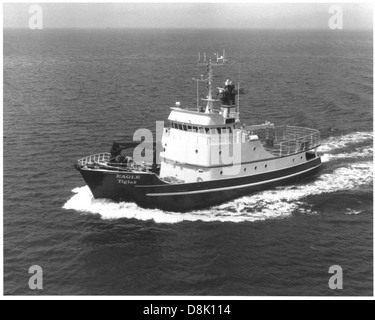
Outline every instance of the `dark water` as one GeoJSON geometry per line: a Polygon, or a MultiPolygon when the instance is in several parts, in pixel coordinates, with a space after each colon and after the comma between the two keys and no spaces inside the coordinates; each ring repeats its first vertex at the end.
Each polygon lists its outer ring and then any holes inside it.
{"type": "Polygon", "coordinates": [[[50,31],[4,30],[4,294],[93,295],[329,295],[373,295],[373,187],[372,32],[296,31],[168,31],[83,30],[50,31]],[[278,125],[285,124],[307,126],[321,130],[324,167],[317,178],[298,185],[262,192],[210,209],[183,214],[141,209],[134,204],[92,200],[90,193],[72,163],[80,157],[109,150],[113,140],[123,140],[139,128],[155,128],[155,121],[167,119],[169,107],[179,100],[184,107],[195,104],[195,87],[191,80],[196,74],[195,62],[197,51],[217,52],[223,48],[236,66],[218,70],[217,79],[236,78],[238,62],[242,61],[241,78],[247,94],[242,97],[242,122],[255,124],[271,121],[278,125]],[[44,272],[44,290],[37,293],[28,288],[28,270],[31,265],[40,265],[44,272]],[[333,291],[328,288],[329,268],[338,264],[344,269],[344,291],[333,291]]]}

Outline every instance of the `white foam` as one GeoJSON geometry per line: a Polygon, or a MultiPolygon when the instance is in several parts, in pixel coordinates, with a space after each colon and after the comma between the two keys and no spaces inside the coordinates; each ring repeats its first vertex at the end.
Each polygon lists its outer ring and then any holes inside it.
{"type": "Polygon", "coordinates": [[[363,210],[354,210],[350,208],[347,208],[345,214],[348,215],[357,215],[363,213],[363,210]]]}
{"type": "Polygon", "coordinates": [[[373,133],[369,132],[357,132],[345,135],[336,137],[331,137],[325,140],[323,140],[321,145],[318,150],[321,155],[322,162],[327,162],[332,160],[347,159],[359,159],[368,158],[373,156],[373,133]],[[356,144],[366,142],[364,141],[368,141],[372,145],[369,145],[358,147],[355,146],[356,144]],[[340,152],[345,148],[349,148],[348,152],[340,152]]]}
{"type": "Polygon", "coordinates": [[[136,204],[123,202],[117,203],[107,200],[94,200],[88,186],[73,189],[73,198],[66,202],[63,208],[70,209],[92,214],[98,214],[104,219],[118,219],[122,218],[144,220],[153,220],[157,223],[178,223],[184,221],[202,221],[209,222],[213,221],[230,222],[258,221],[269,219],[278,219],[287,217],[297,211],[309,214],[314,214],[309,205],[302,200],[308,196],[312,196],[340,191],[357,189],[362,185],[372,183],[373,179],[373,165],[371,161],[350,164],[336,169],[333,172],[320,175],[317,179],[310,183],[274,189],[241,198],[228,203],[205,210],[186,213],[165,212],[160,210],[153,210],[140,208],[136,204]]]}
{"type": "Polygon", "coordinates": [[[364,147],[360,148],[356,148],[354,151],[345,153],[336,153],[338,154],[332,153],[326,153],[321,156],[322,162],[327,162],[331,160],[346,159],[357,159],[368,158],[373,156],[373,147],[364,147]]]}
{"type": "Polygon", "coordinates": [[[119,219],[123,218],[132,219],[136,219],[144,221],[153,220],[157,223],[177,223],[185,221],[199,221],[210,222],[214,221],[229,222],[257,221],[260,220],[282,218],[289,215],[298,208],[298,203],[288,203],[276,198],[267,200],[262,198],[267,195],[258,194],[252,198],[248,197],[240,199],[225,205],[216,207],[206,210],[197,211],[188,213],[167,212],[156,209],[144,209],[133,203],[125,203],[127,202],[116,203],[108,200],[98,199],[93,199],[92,195],[88,187],[85,186],[73,189],[75,194],[71,199],[67,201],[63,207],[65,209],[71,209],[90,214],[98,214],[104,219],[119,219]],[[252,207],[250,212],[246,212],[248,206],[252,207]]]}
{"type": "Polygon", "coordinates": [[[319,148],[319,152],[327,152],[347,147],[351,145],[357,144],[363,142],[367,140],[373,140],[373,133],[371,132],[356,132],[345,135],[327,138],[329,139],[322,140],[321,145],[319,148]]]}

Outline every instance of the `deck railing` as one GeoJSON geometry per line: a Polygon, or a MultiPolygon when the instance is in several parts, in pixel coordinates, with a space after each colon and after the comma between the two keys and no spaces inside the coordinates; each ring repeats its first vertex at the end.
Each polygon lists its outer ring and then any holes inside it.
{"type": "Polygon", "coordinates": [[[320,132],[316,130],[303,127],[286,126],[273,127],[275,128],[270,127],[266,129],[256,130],[252,133],[258,135],[259,138],[267,151],[271,153],[276,156],[284,156],[316,148],[320,145],[320,132]]]}
{"type": "Polygon", "coordinates": [[[78,165],[82,167],[89,166],[94,166],[98,165],[98,167],[102,167],[108,169],[116,169],[126,171],[150,171],[153,169],[153,165],[145,162],[140,163],[136,163],[132,161],[129,163],[122,163],[110,162],[111,158],[111,153],[101,153],[99,154],[91,155],[84,158],[78,160],[78,165]]]}
{"type": "MultiPolygon", "coordinates": [[[[184,110],[191,111],[201,113],[205,113],[206,107],[207,106],[201,106],[197,107],[187,107],[180,110],[184,110]]],[[[227,118],[235,118],[237,122],[240,120],[240,113],[236,112],[232,110],[228,115],[227,118]]],[[[221,109],[213,108],[211,110],[211,114],[223,114],[223,112],[221,109]]],[[[175,107],[171,107],[171,109],[175,109],[175,107]]]]}
{"type": "Polygon", "coordinates": [[[106,164],[110,161],[111,155],[110,153],[98,153],[100,154],[91,155],[84,158],[78,160],[78,164],[82,166],[84,166],[94,164],[106,164]]]}

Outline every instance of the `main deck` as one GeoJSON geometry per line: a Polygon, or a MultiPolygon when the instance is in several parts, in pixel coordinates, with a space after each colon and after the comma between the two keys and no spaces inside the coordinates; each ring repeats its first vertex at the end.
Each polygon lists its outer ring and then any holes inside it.
{"type": "MultiPolygon", "coordinates": [[[[289,126],[280,126],[276,127],[263,125],[261,126],[250,126],[243,129],[243,139],[259,139],[264,148],[275,157],[283,157],[319,148],[320,142],[320,133],[316,130],[303,127],[289,126]]],[[[113,154],[107,152],[92,155],[79,159],[76,165],[82,168],[115,170],[137,172],[151,172],[156,167],[149,163],[135,163],[132,159],[125,162],[117,161],[113,154]]],[[[214,134],[210,132],[211,143],[213,144],[222,142],[226,139],[233,140],[233,133],[222,137],[218,132],[214,134]]],[[[188,126],[185,130],[190,130],[188,126]]],[[[201,134],[198,130],[197,134],[201,134]]]]}

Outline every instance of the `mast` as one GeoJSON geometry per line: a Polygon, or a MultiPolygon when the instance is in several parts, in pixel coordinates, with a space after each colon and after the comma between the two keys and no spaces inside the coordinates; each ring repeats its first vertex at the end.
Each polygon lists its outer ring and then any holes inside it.
{"type": "Polygon", "coordinates": [[[205,61],[201,62],[201,53],[199,52],[197,67],[197,78],[193,78],[193,81],[196,81],[197,85],[197,112],[200,112],[199,99],[199,83],[202,82],[206,82],[210,80],[204,78],[203,73],[198,79],[198,69],[201,64],[202,66],[202,63],[206,63],[206,53],[204,53],[204,60],[205,61]]]}
{"type": "Polygon", "coordinates": [[[206,99],[202,99],[203,101],[207,101],[206,108],[206,113],[211,113],[211,112],[213,108],[213,102],[217,101],[219,100],[213,99],[212,94],[213,73],[212,64],[211,66],[211,61],[210,59],[207,65],[208,76],[208,80],[207,84],[208,86],[208,94],[206,99]]]}
{"type": "Polygon", "coordinates": [[[239,63],[238,76],[238,86],[237,103],[236,114],[237,112],[236,120],[238,123],[240,119],[239,114],[240,116],[240,90],[241,72],[241,59],[239,63]]]}
{"type": "Polygon", "coordinates": [[[208,113],[212,113],[213,109],[213,103],[221,100],[213,99],[213,92],[212,88],[214,76],[213,75],[213,66],[221,66],[225,65],[226,61],[225,56],[225,50],[223,50],[223,55],[221,56],[217,53],[215,53],[216,61],[212,61],[212,59],[207,60],[206,53],[203,54],[203,61],[201,61],[201,55],[199,52],[199,57],[198,66],[206,66],[208,75],[207,79],[203,79],[203,75],[199,78],[193,78],[193,80],[197,82],[197,108],[198,112],[200,111],[199,102],[199,82],[207,82],[208,93],[207,97],[201,100],[207,102],[205,112],[208,113]]]}

